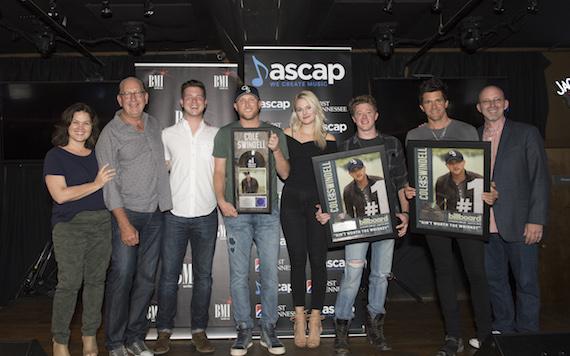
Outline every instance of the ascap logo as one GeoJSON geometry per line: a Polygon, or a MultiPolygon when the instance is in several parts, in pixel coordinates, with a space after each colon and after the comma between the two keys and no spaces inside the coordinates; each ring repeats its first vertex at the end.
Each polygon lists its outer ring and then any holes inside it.
{"type": "Polygon", "coordinates": [[[334,259],[332,260],[327,260],[326,265],[327,269],[332,270],[340,270],[345,268],[345,260],[343,259],[334,259]]]}
{"type": "Polygon", "coordinates": [[[154,303],[150,305],[147,311],[147,319],[151,321],[149,322],[155,322],[158,311],[158,305],[154,303]]]}
{"type": "Polygon", "coordinates": [[[192,264],[190,263],[184,263],[182,266],[181,274],[179,276],[178,284],[182,286],[182,288],[192,288],[193,281],[192,264]]]}
{"type": "Polygon", "coordinates": [[[346,74],[346,70],[342,64],[338,63],[303,63],[299,64],[295,63],[290,63],[284,64],[277,62],[270,64],[269,69],[265,64],[260,61],[252,54],[253,63],[258,76],[253,79],[251,83],[256,87],[260,87],[264,84],[264,80],[269,79],[277,82],[270,84],[277,87],[279,81],[295,81],[299,79],[302,81],[309,82],[306,86],[320,86],[334,85],[335,81],[342,80],[346,74]],[[321,83],[316,85],[315,82],[321,83]]]}
{"type": "Polygon", "coordinates": [[[214,88],[217,88],[221,90],[228,90],[229,86],[229,76],[227,75],[214,75],[213,78],[213,84],[214,88]]]}
{"type": "Polygon", "coordinates": [[[286,246],[286,241],[284,237],[280,237],[280,248],[285,248],[286,246]]]}
{"type": "Polygon", "coordinates": [[[290,101],[280,101],[277,100],[273,101],[262,101],[261,104],[262,109],[276,111],[283,111],[288,109],[291,105],[290,101]]]}
{"type": "Polygon", "coordinates": [[[334,316],[335,305],[330,305],[328,306],[323,306],[322,313],[323,315],[328,316],[334,316]]]}
{"type": "Polygon", "coordinates": [[[278,289],[279,294],[290,294],[292,290],[291,283],[280,283],[278,289]]]}
{"type": "Polygon", "coordinates": [[[163,89],[164,81],[164,77],[165,76],[156,74],[154,75],[149,75],[148,78],[148,87],[157,90],[161,90],[163,89]]]}
{"type": "Polygon", "coordinates": [[[260,304],[256,304],[255,307],[255,314],[256,318],[260,319],[262,315],[261,305],[260,304]]]}
{"type": "Polygon", "coordinates": [[[215,304],[215,318],[221,320],[230,320],[231,318],[231,304],[215,304]]]}
{"type": "Polygon", "coordinates": [[[348,130],[348,125],[345,123],[331,123],[326,125],[325,126],[327,131],[332,134],[340,134],[348,130]]]}

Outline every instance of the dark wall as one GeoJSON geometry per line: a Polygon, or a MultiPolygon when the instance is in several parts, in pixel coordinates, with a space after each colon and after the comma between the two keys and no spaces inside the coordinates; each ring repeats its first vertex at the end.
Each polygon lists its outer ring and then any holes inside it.
{"type": "MultiPolygon", "coordinates": [[[[51,236],[50,217],[50,199],[42,179],[41,164],[2,164],[1,202],[0,271],[0,306],[12,297],[27,269],[36,259],[51,236]]],[[[429,74],[438,77],[508,77],[511,96],[511,118],[536,125],[544,135],[548,106],[543,72],[549,62],[538,52],[486,52],[469,55],[458,52],[444,53],[427,53],[409,67],[409,74],[429,74]]],[[[119,80],[134,73],[134,62],[217,62],[214,54],[181,54],[134,57],[130,56],[103,56],[98,58],[106,65],[99,67],[83,57],[71,56],[54,56],[50,59],[38,58],[0,58],[0,82],[53,81],[119,80]]],[[[394,260],[394,272],[401,280],[424,296],[430,297],[435,294],[433,286],[433,271],[430,258],[422,236],[410,236],[399,241],[394,260]]],[[[405,53],[395,53],[390,60],[386,61],[371,53],[353,53],[353,95],[372,93],[373,78],[396,78],[404,76],[404,67],[413,54],[405,53]]],[[[396,284],[392,285],[389,297],[394,294],[401,295],[396,284]]]]}

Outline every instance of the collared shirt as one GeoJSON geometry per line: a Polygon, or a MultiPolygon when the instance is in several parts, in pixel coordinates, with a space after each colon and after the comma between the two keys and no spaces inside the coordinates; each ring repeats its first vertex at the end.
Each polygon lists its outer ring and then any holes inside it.
{"type": "Polygon", "coordinates": [[[114,117],[103,129],[96,145],[97,157],[99,168],[108,163],[110,168],[115,169],[116,176],[104,185],[103,192],[105,204],[109,212],[121,207],[138,212],[154,212],[158,207],[162,211],[172,210],[172,202],[166,164],[164,158],[164,151],[161,139],[162,125],[157,119],[144,112],[142,117],[145,131],[136,131],[133,126],[122,121],[119,115],[122,109],[115,113],[114,117]]]}
{"type": "MultiPolygon", "coordinates": [[[[503,129],[506,121],[505,117],[503,117],[492,126],[485,123],[484,127],[483,136],[483,141],[491,142],[491,176],[492,176],[496,159],[499,144],[503,129]]],[[[498,229],[495,218],[494,214],[494,210],[491,206],[490,213],[490,233],[498,233],[498,229]]]]}
{"type": "Polygon", "coordinates": [[[172,214],[182,217],[189,218],[204,216],[209,214],[216,208],[217,204],[213,183],[214,167],[214,158],[212,154],[214,145],[214,139],[219,129],[205,124],[202,120],[197,131],[193,135],[188,121],[184,120],[162,131],[162,140],[164,145],[165,159],[170,162],[170,183],[173,205],[172,214]]]}

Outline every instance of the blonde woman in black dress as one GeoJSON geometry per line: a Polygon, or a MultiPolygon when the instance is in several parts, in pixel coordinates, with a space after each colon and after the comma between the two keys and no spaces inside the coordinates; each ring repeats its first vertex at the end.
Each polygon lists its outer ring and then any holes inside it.
{"type": "Polygon", "coordinates": [[[316,207],[319,203],[316,183],[313,173],[311,157],[336,152],[337,148],[334,136],[325,130],[325,117],[318,98],[315,94],[309,91],[301,91],[294,97],[293,110],[290,121],[290,127],[285,129],[290,156],[291,171],[283,189],[281,201],[281,222],[287,245],[291,266],[291,279],[292,293],[296,314],[291,319],[295,324],[295,346],[315,348],[319,346],[322,329],[321,319],[325,318],[321,314],[324,301],[327,277],[326,260],[328,250],[324,227],[315,219],[316,207]],[[305,308],[305,292],[307,255],[309,258],[311,269],[312,289],[309,316],[305,308]],[[308,339],[306,335],[307,319],[309,331],[308,339]]]}

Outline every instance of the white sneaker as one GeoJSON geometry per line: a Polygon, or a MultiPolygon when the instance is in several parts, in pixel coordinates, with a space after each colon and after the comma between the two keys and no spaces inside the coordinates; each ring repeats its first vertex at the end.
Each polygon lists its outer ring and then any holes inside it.
{"type": "Polygon", "coordinates": [[[470,338],[468,342],[470,346],[476,349],[478,349],[482,346],[481,345],[480,341],[476,338],[470,338]]]}

